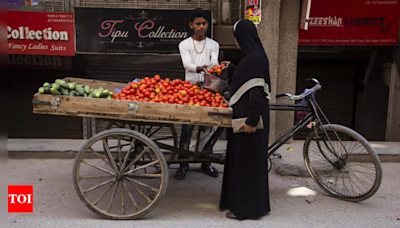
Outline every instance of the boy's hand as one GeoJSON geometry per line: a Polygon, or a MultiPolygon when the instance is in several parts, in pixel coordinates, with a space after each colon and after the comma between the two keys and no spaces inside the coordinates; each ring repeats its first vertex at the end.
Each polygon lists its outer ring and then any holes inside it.
{"type": "Polygon", "coordinates": [[[200,73],[202,71],[206,72],[208,67],[207,65],[203,65],[205,66],[200,66],[196,67],[197,74],[198,73],[200,73]]]}

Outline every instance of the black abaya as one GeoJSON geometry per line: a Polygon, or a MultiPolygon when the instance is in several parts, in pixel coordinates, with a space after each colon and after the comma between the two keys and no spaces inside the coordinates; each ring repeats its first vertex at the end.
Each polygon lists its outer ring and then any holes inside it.
{"type": "MultiPolygon", "coordinates": [[[[247,117],[246,124],[255,127],[261,115],[264,123],[264,129],[258,130],[254,133],[249,134],[241,133],[234,134],[231,128],[228,132],[229,136],[228,143],[220,205],[220,209],[228,209],[235,214],[238,219],[255,218],[263,216],[270,211],[269,197],[267,155],[269,128],[269,103],[263,87],[259,86],[250,89],[240,97],[240,99],[233,106],[233,119],[247,117]]],[[[263,78],[268,85],[270,81],[269,77],[268,60],[260,42],[255,28],[251,28],[254,24],[250,24],[245,19],[238,24],[235,32],[235,36],[245,55],[236,68],[232,77],[230,94],[233,95],[244,83],[254,78],[263,78]],[[242,36],[243,32],[248,35],[242,36]]]]}

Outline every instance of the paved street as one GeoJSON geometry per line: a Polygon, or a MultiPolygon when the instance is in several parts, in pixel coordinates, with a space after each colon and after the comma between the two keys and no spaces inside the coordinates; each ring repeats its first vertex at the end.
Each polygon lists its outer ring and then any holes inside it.
{"type": "MultiPolygon", "coordinates": [[[[114,221],[101,219],[84,206],[75,192],[71,175],[72,171],[73,159],[24,159],[20,160],[8,159],[8,185],[34,185],[34,214],[8,214],[8,227],[61,227],[176,227],[327,227],[400,227],[400,202],[400,167],[398,163],[383,163],[384,172],[382,186],[375,196],[363,202],[357,203],[346,202],[331,197],[326,194],[309,178],[283,177],[273,173],[270,174],[270,194],[272,213],[259,220],[236,221],[225,218],[226,211],[222,212],[218,209],[222,175],[217,179],[209,177],[199,171],[199,165],[192,166],[192,172],[187,173],[187,179],[179,182],[171,177],[166,196],[162,200],[160,205],[152,212],[143,219],[135,221],[114,221]],[[307,197],[288,192],[288,190],[308,190],[309,193],[316,192],[315,201],[310,204],[305,201],[307,197]]],[[[170,177],[176,171],[173,165],[170,171],[170,177]]],[[[218,169],[222,172],[223,166],[217,165],[218,169]]]]}

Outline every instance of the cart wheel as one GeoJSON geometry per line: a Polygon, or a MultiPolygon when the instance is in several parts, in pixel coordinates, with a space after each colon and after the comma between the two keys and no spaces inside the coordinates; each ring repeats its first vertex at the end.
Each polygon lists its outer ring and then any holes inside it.
{"type": "Polygon", "coordinates": [[[303,153],[306,166],[311,176],[321,188],[331,195],[342,200],[353,201],[360,201],[368,198],[375,194],[381,184],[382,176],[382,171],[379,158],[372,147],[366,139],[353,130],[343,126],[334,124],[327,124],[320,128],[317,136],[313,132],[305,141],[303,153]]]}
{"type": "MultiPolygon", "coordinates": [[[[108,124],[107,129],[124,128],[134,130],[141,133],[145,135],[155,142],[161,142],[165,140],[172,140],[173,144],[171,146],[178,148],[178,138],[176,130],[174,124],[162,123],[149,123],[141,122],[119,121],[113,121],[108,124]],[[155,134],[164,128],[166,128],[168,132],[163,136],[158,136],[155,134]]],[[[174,159],[177,154],[171,151],[169,151],[164,153],[166,160],[174,159]]]]}
{"type": "Polygon", "coordinates": [[[141,133],[126,129],[110,129],[102,132],[89,139],[81,148],[76,157],[73,170],[73,180],[76,191],[80,198],[87,207],[97,214],[105,218],[112,219],[137,219],[142,217],[154,210],[159,203],[166,191],[168,182],[168,169],[166,161],[158,146],[149,138],[141,133]],[[154,173],[145,173],[144,169],[150,170],[154,168],[154,173]]]}

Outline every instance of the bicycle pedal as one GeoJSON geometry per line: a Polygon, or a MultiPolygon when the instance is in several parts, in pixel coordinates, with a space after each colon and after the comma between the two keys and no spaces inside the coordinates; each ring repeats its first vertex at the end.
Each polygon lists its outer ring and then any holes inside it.
{"type": "Polygon", "coordinates": [[[269,157],[272,159],[278,158],[281,159],[282,158],[281,154],[277,153],[273,153],[272,156],[269,157]]]}

